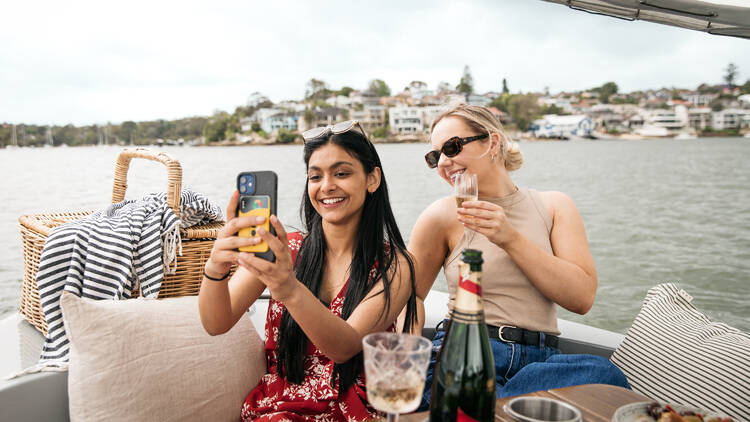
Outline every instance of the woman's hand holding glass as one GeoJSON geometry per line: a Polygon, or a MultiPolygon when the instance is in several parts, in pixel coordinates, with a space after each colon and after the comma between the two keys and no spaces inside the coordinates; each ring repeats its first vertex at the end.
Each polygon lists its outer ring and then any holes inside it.
{"type": "Polygon", "coordinates": [[[514,238],[517,233],[516,229],[510,223],[501,206],[485,201],[468,201],[463,203],[461,208],[458,209],[458,220],[463,224],[465,228],[482,234],[486,237],[493,243],[501,247],[505,246],[514,238]]]}
{"type": "Polygon", "coordinates": [[[276,236],[262,228],[256,229],[257,237],[267,243],[276,256],[275,262],[269,262],[255,256],[251,253],[239,252],[238,264],[255,276],[266,286],[274,299],[283,302],[290,297],[295,288],[300,285],[295,276],[293,269],[291,254],[288,245],[287,233],[277,216],[270,216],[270,222],[276,231],[276,236]]]}

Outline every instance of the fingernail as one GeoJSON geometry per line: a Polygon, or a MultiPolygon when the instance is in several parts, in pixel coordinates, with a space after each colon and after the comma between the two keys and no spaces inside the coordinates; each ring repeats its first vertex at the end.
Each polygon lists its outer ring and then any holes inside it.
{"type": "Polygon", "coordinates": [[[261,234],[261,235],[266,233],[266,230],[264,228],[260,227],[255,231],[259,234],[261,234]]]}
{"type": "Polygon", "coordinates": [[[252,240],[254,244],[257,244],[261,242],[262,240],[258,237],[254,237],[250,239],[252,240]]]}
{"type": "Polygon", "coordinates": [[[265,218],[263,217],[256,217],[256,223],[261,223],[265,221],[265,218]]]}

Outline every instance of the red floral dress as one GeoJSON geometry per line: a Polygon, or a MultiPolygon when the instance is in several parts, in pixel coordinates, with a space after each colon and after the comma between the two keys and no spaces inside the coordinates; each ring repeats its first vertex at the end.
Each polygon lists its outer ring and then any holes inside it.
{"type": "MultiPolygon", "coordinates": [[[[279,374],[277,343],[279,339],[279,328],[284,306],[281,302],[270,299],[265,328],[265,345],[268,373],[262,377],[258,385],[246,397],[242,410],[242,421],[258,420],[265,421],[360,421],[379,417],[378,413],[368,403],[365,388],[365,377],[364,372],[358,376],[355,383],[344,393],[338,392],[338,382],[331,383],[334,362],[322,353],[312,342],[308,342],[307,353],[304,360],[305,377],[301,385],[289,382],[279,374]]],[[[348,281],[341,289],[329,306],[330,311],[340,318],[348,281]]],[[[301,245],[302,235],[296,232],[288,235],[288,244],[294,261],[301,245]]],[[[395,331],[395,325],[388,330],[395,331]]]]}

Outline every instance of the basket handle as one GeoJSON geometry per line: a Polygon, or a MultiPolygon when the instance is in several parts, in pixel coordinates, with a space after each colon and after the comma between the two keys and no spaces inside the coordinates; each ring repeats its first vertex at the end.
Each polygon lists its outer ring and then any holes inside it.
{"type": "Polygon", "coordinates": [[[164,164],[167,169],[167,203],[176,215],[179,216],[180,198],[181,192],[182,170],[179,161],[164,152],[156,152],[146,148],[124,149],[118,156],[115,168],[112,198],[112,203],[123,201],[127,187],[127,176],[131,159],[138,158],[154,161],[164,164]]]}

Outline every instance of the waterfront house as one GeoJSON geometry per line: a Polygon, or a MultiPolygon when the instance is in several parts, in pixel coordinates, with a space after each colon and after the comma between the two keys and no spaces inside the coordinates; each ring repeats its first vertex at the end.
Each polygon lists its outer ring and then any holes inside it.
{"type": "Polygon", "coordinates": [[[275,108],[262,108],[255,111],[251,116],[242,118],[240,120],[241,132],[248,132],[252,130],[252,125],[256,123],[260,124],[269,117],[275,114],[283,113],[283,111],[275,108]]]}
{"type": "Polygon", "coordinates": [[[369,132],[386,127],[386,106],[376,105],[374,106],[367,106],[360,110],[353,110],[351,113],[351,118],[359,121],[362,126],[369,132]]]}
{"type": "Polygon", "coordinates": [[[255,122],[259,123],[268,117],[274,114],[281,113],[284,111],[274,108],[260,108],[253,113],[247,120],[251,123],[255,122]]]}
{"type": "Polygon", "coordinates": [[[594,127],[594,123],[591,118],[582,114],[577,115],[546,115],[541,119],[534,121],[531,126],[531,130],[536,138],[551,138],[568,139],[576,137],[590,137],[594,127]]]}
{"type": "Polygon", "coordinates": [[[704,107],[709,105],[717,96],[716,94],[707,93],[689,92],[680,96],[697,107],[704,107]]]}
{"type": "Polygon", "coordinates": [[[379,105],[380,98],[375,94],[371,92],[367,91],[353,90],[349,95],[350,105],[359,104],[366,106],[379,105]]]}
{"type": "Polygon", "coordinates": [[[329,107],[329,108],[310,110],[306,110],[297,121],[297,128],[300,133],[311,128],[323,126],[331,125],[344,120],[348,120],[350,115],[349,110],[335,107],[329,107]]]}
{"type": "Polygon", "coordinates": [[[688,118],[690,127],[696,130],[702,131],[707,128],[712,126],[712,110],[707,107],[696,107],[688,110],[688,118]]]}
{"type": "Polygon", "coordinates": [[[261,129],[267,133],[281,129],[284,129],[290,131],[297,131],[298,125],[299,113],[293,112],[282,112],[265,117],[261,123],[261,129]]]}
{"type": "Polygon", "coordinates": [[[654,109],[649,112],[645,119],[645,125],[664,128],[671,132],[679,131],[688,125],[688,117],[687,108],[683,106],[677,106],[674,110],[666,109],[654,109]]]}
{"type": "Polygon", "coordinates": [[[421,133],[424,129],[424,118],[422,108],[416,107],[394,107],[389,110],[389,120],[390,130],[392,133],[403,134],[410,134],[421,133]]]}
{"type": "Polygon", "coordinates": [[[557,107],[567,113],[573,113],[573,108],[571,104],[571,100],[567,98],[557,97],[541,97],[537,100],[540,105],[553,106],[557,107]]]}
{"type": "Polygon", "coordinates": [[[711,127],[715,130],[739,129],[741,128],[750,127],[750,109],[744,109],[732,108],[712,113],[712,122],[711,127]]]}
{"type": "Polygon", "coordinates": [[[325,100],[326,103],[332,106],[344,108],[350,107],[353,103],[352,99],[348,96],[339,95],[335,95],[330,97],[325,100]]]}

